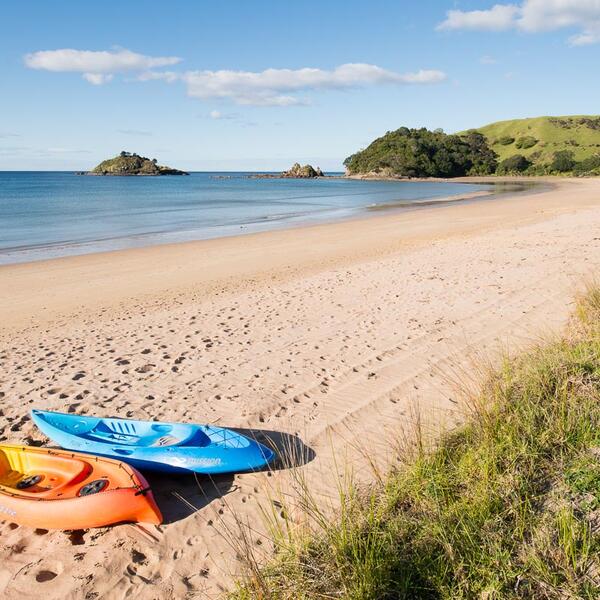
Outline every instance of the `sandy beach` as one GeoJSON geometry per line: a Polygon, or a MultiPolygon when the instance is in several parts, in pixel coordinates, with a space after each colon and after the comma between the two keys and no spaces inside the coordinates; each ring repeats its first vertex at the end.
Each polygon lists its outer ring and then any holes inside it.
{"type": "MultiPolygon", "coordinates": [[[[293,447],[298,456],[299,471],[319,497],[334,496],[341,469],[351,468],[359,479],[368,481],[371,473],[362,450],[368,448],[374,463],[384,467],[392,451],[390,443],[413,425],[416,413],[430,426],[451,426],[464,418],[453,380],[471,375],[475,358],[495,360],[504,349],[516,350],[565,325],[578,288],[600,268],[600,179],[556,179],[545,192],[374,216],[358,220],[212,240],[66,258],[0,267],[0,440],[23,443],[49,443],[32,425],[27,413],[32,407],[109,416],[205,422],[252,430],[252,435],[281,449],[293,447]]],[[[259,557],[270,549],[261,512],[279,508],[272,500],[278,489],[293,495],[290,472],[283,468],[274,471],[215,478],[149,477],[167,522],[144,533],[130,525],[73,533],[34,531],[7,522],[0,522],[0,594],[7,599],[48,598],[200,598],[217,597],[230,586],[239,566],[233,541],[237,519],[251,526],[251,540],[259,557]]]]}

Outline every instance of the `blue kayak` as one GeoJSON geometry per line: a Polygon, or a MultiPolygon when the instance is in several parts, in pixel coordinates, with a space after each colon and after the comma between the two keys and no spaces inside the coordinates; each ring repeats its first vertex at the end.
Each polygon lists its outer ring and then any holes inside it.
{"type": "Polygon", "coordinates": [[[115,418],[102,418],[37,410],[31,410],[32,420],[44,434],[63,448],[122,460],[138,468],[170,472],[193,472],[207,474],[229,473],[256,470],[266,466],[275,456],[273,451],[261,444],[230,429],[206,425],[144,421],[115,418]]]}

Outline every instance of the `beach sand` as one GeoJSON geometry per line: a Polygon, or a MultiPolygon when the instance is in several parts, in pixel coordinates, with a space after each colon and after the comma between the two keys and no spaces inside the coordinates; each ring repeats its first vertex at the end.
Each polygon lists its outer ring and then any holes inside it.
{"type": "MultiPolygon", "coordinates": [[[[364,450],[382,467],[392,454],[391,445],[413,427],[416,417],[430,427],[451,426],[465,418],[454,380],[474,377],[473,364],[483,358],[494,362],[505,347],[514,351],[563,326],[573,308],[574,294],[600,268],[600,180],[558,180],[546,192],[376,216],[359,220],[215,240],[76,257],[0,267],[0,439],[23,443],[48,443],[26,416],[32,407],[103,415],[201,422],[252,429],[259,439],[295,449],[300,466],[297,470],[324,503],[336,495],[336,483],[348,468],[366,482],[372,475],[364,450]]],[[[213,598],[230,585],[237,568],[235,534],[238,520],[251,526],[249,540],[259,557],[270,550],[261,511],[281,511],[272,501],[280,488],[293,503],[293,472],[284,468],[273,472],[208,478],[150,476],[168,523],[150,530],[152,539],[131,525],[73,533],[37,531],[0,522],[0,595],[6,599],[51,598],[213,598]]]]}

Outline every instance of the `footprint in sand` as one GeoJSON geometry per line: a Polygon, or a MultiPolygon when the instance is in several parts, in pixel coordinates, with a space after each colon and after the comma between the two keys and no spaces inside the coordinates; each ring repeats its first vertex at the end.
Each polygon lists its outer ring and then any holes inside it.
{"type": "Polygon", "coordinates": [[[132,561],[136,564],[146,564],[147,562],[147,558],[145,554],[134,549],[133,548],[131,558],[132,556],[132,561]]]}
{"type": "Polygon", "coordinates": [[[202,537],[200,536],[191,536],[185,543],[189,546],[194,546],[199,544],[202,543],[202,537]]]}
{"type": "MultiPolygon", "coordinates": [[[[68,537],[72,545],[76,546],[77,545],[85,545],[85,541],[84,537],[86,532],[85,530],[74,530],[68,533],[68,537]]],[[[81,553],[83,557],[83,553],[81,553]]]]}

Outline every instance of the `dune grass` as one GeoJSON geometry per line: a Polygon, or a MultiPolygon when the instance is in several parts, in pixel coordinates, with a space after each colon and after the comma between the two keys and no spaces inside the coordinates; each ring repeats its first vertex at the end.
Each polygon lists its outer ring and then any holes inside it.
{"type": "Polygon", "coordinates": [[[334,519],[308,497],[304,502],[309,528],[274,527],[276,555],[265,565],[252,564],[233,597],[275,599],[352,598],[478,599],[523,598],[557,599],[600,598],[600,288],[592,288],[579,300],[575,318],[564,337],[541,344],[518,358],[507,359],[469,403],[470,415],[466,425],[440,439],[432,450],[421,443],[375,486],[365,489],[350,485],[340,488],[340,509],[334,519]]]}

